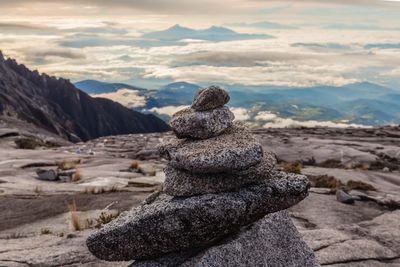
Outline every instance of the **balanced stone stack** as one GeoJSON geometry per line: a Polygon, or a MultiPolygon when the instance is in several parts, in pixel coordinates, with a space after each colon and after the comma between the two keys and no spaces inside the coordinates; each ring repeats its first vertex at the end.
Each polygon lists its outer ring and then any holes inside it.
{"type": "Polygon", "coordinates": [[[123,261],[136,260],[131,266],[317,266],[313,253],[301,239],[285,210],[301,201],[308,195],[309,182],[306,176],[282,173],[275,170],[275,157],[270,153],[264,152],[260,144],[243,124],[235,122],[233,114],[226,105],[230,98],[227,92],[215,86],[200,90],[195,97],[192,106],[175,114],[170,122],[176,137],[160,147],[160,154],[169,161],[165,169],[166,178],[163,192],[151,196],[140,206],[124,213],[118,218],[90,236],[87,241],[88,249],[100,259],[111,261],[123,261]]]}

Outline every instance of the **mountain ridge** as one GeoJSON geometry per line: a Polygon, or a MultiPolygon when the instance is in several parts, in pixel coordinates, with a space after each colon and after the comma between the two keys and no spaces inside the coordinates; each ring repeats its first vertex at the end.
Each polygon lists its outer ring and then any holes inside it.
{"type": "Polygon", "coordinates": [[[273,36],[266,34],[255,34],[239,33],[228,28],[220,26],[212,26],[208,28],[198,30],[186,27],[177,24],[164,30],[145,33],[140,37],[147,39],[170,42],[175,42],[180,41],[184,39],[194,39],[208,41],[230,41],[239,40],[262,39],[267,39],[274,38],[273,36]]]}
{"type": "Polygon", "coordinates": [[[0,114],[20,119],[34,124],[71,141],[85,141],[102,136],[122,134],[169,131],[168,125],[153,115],[139,113],[131,110],[117,103],[107,99],[93,98],[84,92],[79,90],[67,79],[52,77],[46,74],[41,74],[37,71],[31,71],[22,64],[18,64],[14,59],[5,59],[0,51],[0,114]]]}
{"type": "MultiPolygon", "coordinates": [[[[300,88],[253,87],[225,86],[230,93],[231,97],[230,107],[243,108],[247,110],[247,113],[255,113],[249,117],[251,121],[257,116],[256,112],[269,111],[285,118],[290,118],[299,120],[336,121],[349,121],[349,123],[365,124],[374,126],[387,124],[400,123],[400,105],[398,101],[400,98],[400,92],[384,86],[368,82],[359,82],[340,86],[320,86],[300,88]]],[[[192,104],[192,95],[202,86],[182,81],[161,86],[158,90],[143,91],[140,93],[153,101],[145,104],[143,110],[155,110],[152,108],[173,107],[178,107],[192,104]]],[[[165,115],[158,113],[154,113],[161,117],[165,119],[165,115]]]]}

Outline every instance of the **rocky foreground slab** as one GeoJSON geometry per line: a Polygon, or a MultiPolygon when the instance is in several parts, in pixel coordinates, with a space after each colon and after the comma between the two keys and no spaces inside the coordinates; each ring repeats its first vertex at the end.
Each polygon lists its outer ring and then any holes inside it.
{"type": "MultiPolygon", "coordinates": [[[[67,205],[75,198],[81,222],[84,227],[86,218],[94,220],[98,218],[94,210],[102,210],[112,204],[112,209],[122,212],[138,205],[155,188],[150,186],[163,180],[162,169],[168,163],[160,158],[156,146],[173,138],[171,133],[140,134],[105,137],[78,144],[69,144],[61,140],[57,140],[63,147],[28,149],[17,149],[13,141],[21,137],[28,138],[34,134],[38,139],[50,136],[31,127],[9,124],[7,120],[5,126],[0,121],[0,240],[0,266],[127,266],[132,262],[107,262],[99,260],[90,253],[85,244],[86,239],[95,229],[76,231],[71,227],[67,205]],[[83,162],[78,166],[83,177],[80,181],[68,183],[57,181],[42,181],[37,179],[36,168],[57,168],[57,162],[80,157],[83,162]],[[141,168],[147,173],[147,169],[156,171],[156,176],[145,176],[145,174],[125,171],[133,160],[140,160],[141,168]],[[119,190],[95,194],[85,192],[87,187],[98,189],[100,193],[105,188],[119,188],[119,190]],[[45,235],[41,231],[47,229],[51,232],[45,235]],[[131,185],[136,184],[141,188],[136,188],[131,185]]],[[[312,187],[307,198],[289,209],[290,217],[306,243],[313,250],[321,266],[340,267],[398,267],[400,263],[400,236],[398,224],[400,220],[400,200],[399,196],[400,186],[400,126],[368,129],[304,128],[258,129],[251,131],[261,143],[264,151],[273,151],[279,160],[278,169],[288,162],[300,161],[303,165],[301,172],[310,177],[324,175],[331,176],[345,184],[351,181],[365,182],[375,187],[376,191],[355,189],[348,192],[351,196],[356,196],[354,204],[339,203],[331,189],[312,187]]],[[[259,257],[255,250],[253,255],[238,241],[234,247],[230,246],[239,255],[259,257]]],[[[204,255],[210,254],[202,248],[202,253],[194,251],[185,258],[189,264],[204,255]]],[[[229,239],[223,239],[212,247],[209,252],[216,251],[221,244],[229,243],[229,239]]],[[[222,250],[212,258],[225,254],[228,250],[222,250]]],[[[255,231],[254,238],[259,234],[267,242],[267,237],[255,231]]],[[[210,261],[202,260],[203,267],[210,261]]]]}

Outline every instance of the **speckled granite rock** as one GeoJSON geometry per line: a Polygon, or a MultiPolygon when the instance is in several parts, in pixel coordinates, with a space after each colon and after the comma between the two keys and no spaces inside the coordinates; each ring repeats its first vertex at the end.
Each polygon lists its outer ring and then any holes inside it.
{"type": "Polygon", "coordinates": [[[177,266],[184,267],[213,267],[228,266],[232,267],[253,266],[305,266],[310,267],[319,266],[313,252],[301,238],[299,233],[290,218],[287,211],[280,211],[266,216],[262,219],[248,226],[243,227],[239,233],[229,238],[223,240],[211,247],[202,251],[195,250],[191,250],[178,254],[172,254],[153,260],[136,261],[129,267],[173,267],[177,266]]]}
{"type": "Polygon", "coordinates": [[[155,200],[123,214],[100,230],[92,234],[87,240],[87,245],[90,251],[98,258],[110,261],[116,261],[138,259],[148,259],[158,257],[168,253],[186,250],[195,247],[200,247],[212,244],[221,238],[238,230],[242,227],[258,220],[267,214],[291,207],[306,197],[310,186],[308,178],[301,175],[294,175],[280,174],[279,177],[254,185],[242,188],[237,191],[217,194],[209,194],[185,198],[172,197],[161,193],[155,200]]]}
{"type": "Polygon", "coordinates": [[[202,111],[209,110],[221,107],[225,105],[225,104],[229,102],[230,98],[227,92],[221,88],[217,86],[212,86],[207,88],[206,88],[199,91],[195,96],[192,106],[192,108],[198,111],[202,111]]]}
{"type": "Polygon", "coordinates": [[[208,111],[196,111],[191,108],[187,108],[178,112],[174,114],[170,122],[172,129],[178,138],[183,138],[206,139],[215,136],[219,135],[229,127],[231,126],[234,119],[234,114],[226,107],[222,107],[208,111]]]}
{"type": "Polygon", "coordinates": [[[187,171],[178,170],[168,165],[164,170],[166,177],[164,184],[164,192],[173,196],[191,196],[210,193],[214,193],[227,192],[247,185],[265,180],[272,177],[272,173],[276,162],[275,156],[270,153],[264,153],[264,157],[261,163],[246,170],[233,173],[205,174],[194,174],[187,171]]]}
{"type": "Polygon", "coordinates": [[[204,140],[191,140],[187,139],[183,140],[177,139],[173,139],[169,142],[159,147],[160,154],[170,161],[170,165],[175,168],[189,171],[195,173],[212,173],[231,172],[237,170],[244,170],[261,162],[263,151],[259,142],[251,135],[249,131],[244,128],[242,124],[235,122],[233,126],[228,129],[221,135],[204,140]]]}

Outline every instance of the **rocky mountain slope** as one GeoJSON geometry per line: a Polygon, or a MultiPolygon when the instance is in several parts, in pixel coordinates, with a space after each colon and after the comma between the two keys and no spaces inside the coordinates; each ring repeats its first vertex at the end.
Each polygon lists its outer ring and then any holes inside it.
{"type": "Polygon", "coordinates": [[[108,99],[93,98],[78,89],[66,79],[51,77],[45,74],[40,74],[36,71],[32,71],[12,59],[5,59],[0,51],[0,115],[19,118],[72,141],[88,140],[102,136],[121,134],[157,132],[165,131],[170,128],[163,121],[152,115],[147,115],[136,112],[108,99]]]}

